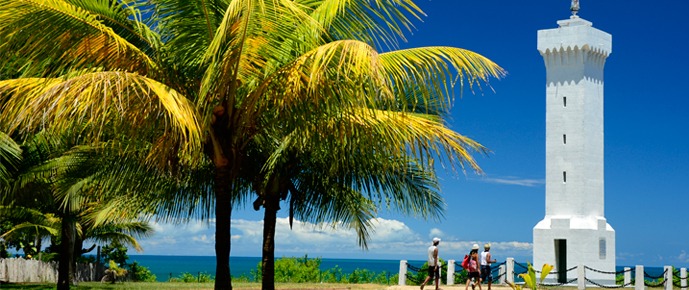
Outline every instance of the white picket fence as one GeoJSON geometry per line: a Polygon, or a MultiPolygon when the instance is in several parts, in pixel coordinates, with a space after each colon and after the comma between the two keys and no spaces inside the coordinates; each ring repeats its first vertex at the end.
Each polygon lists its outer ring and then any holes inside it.
{"type": "MultiPolygon", "coordinates": [[[[31,259],[15,258],[0,259],[0,282],[11,283],[43,282],[56,283],[58,275],[58,266],[57,262],[45,262],[31,259]]],[[[98,273],[96,264],[90,263],[88,264],[78,264],[75,278],[78,282],[85,281],[98,281],[99,276],[103,275],[98,273]]]]}

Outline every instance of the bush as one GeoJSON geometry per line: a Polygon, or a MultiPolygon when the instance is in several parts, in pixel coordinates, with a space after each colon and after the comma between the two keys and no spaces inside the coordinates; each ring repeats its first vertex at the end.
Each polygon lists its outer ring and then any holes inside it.
{"type": "MultiPolygon", "coordinates": [[[[342,269],[337,266],[331,269],[324,271],[320,271],[321,259],[317,258],[310,259],[306,256],[301,258],[285,257],[275,260],[275,274],[274,278],[275,282],[284,283],[307,283],[305,282],[317,283],[321,282],[328,283],[360,283],[397,284],[400,275],[395,274],[390,277],[390,274],[384,271],[380,273],[376,273],[366,269],[355,269],[351,274],[345,274],[342,269]]],[[[251,275],[258,281],[262,278],[262,266],[259,261],[256,271],[251,271],[251,275]]]]}
{"type": "Polygon", "coordinates": [[[135,261],[130,265],[129,266],[130,278],[131,276],[132,281],[137,282],[156,282],[157,277],[153,274],[152,273],[147,267],[141,266],[135,261]]]}
{"type": "Polygon", "coordinates": [[[181,277],[170,279],[170,282],[180,282],[191,283],[198,282],[202,283],[213,282],[214,278],[209,274],[205,273],[202,272],[197,275],[199,276],[194,276],[193,274],[184,272],[179,276],[181,277]]]}

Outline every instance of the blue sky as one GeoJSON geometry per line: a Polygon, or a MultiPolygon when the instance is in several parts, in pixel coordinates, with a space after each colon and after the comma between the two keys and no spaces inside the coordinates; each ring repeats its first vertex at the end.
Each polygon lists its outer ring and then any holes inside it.
{"type": "MultiPolygon", "coordinates": [[[[445,0],[417,0],[418,5],[429,15],[408,35],[409,41],[403,47],[444,45],[465,48],[487,56],[509,72],[504,79],[491,81],[492,88],[473,93],[465,88],[463,98],[458,98],[451,116],[450,127],[486,145],[493,153],[477,159],[485,175],[440,172],[443,195],[447,204],[445,219],[438,222],[415,219],[382,210],[367,252],[358,248],[354,232],[298,223],[291,231],[287,225],[286,211],[280,213],[275,256],[317,256],[327,258],[424,259],[425,250],[433,236],[442,237],[441,258],[458,259],[475,243],[492,242],[494,255],[501,261],[510,256],[522,261],[531,259],[532,228],[545,214],[545,66],[536,48],[536,30],[557,28],[556,20],[569,18],[569,0],[540,0],[518,1],[494,0],[467,1],[445,0]]],[[[616,232],[616,265],[689,266],[689,223],[687,218],[689,163],[689,92],[689,57],[686,52],[689,42],[689,22],[685,21],[689,8],[689,0],[642,1],[638,0],[581,1],[580,16],[613,36],[613,51],[605,65],[605,217],[616,232]]],[[[181,225],[155,224],[157,234],[141,241],[145,251],[140,254],[161,255],[214,255],[213,237],[214,221],[181,225]]],[[[262,213],[248,208],[233,211],[232,256],[261,256],[262,213]]]]}

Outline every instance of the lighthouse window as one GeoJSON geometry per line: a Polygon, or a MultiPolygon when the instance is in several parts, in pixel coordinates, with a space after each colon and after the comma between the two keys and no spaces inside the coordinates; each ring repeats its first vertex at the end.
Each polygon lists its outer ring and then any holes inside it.
{"type": "Polygon", "coordinates": [[[563,183],[566,183],[567,182],[567,178],[566,171],[563,171],[563,183]]]}
{"type": "Polygon", "coordinates": [[[566,107],[567,105],[567,98],[565,97],[563,97],[563,107],[566,107]]]}
{"type": "Polygon", "coordinates": [[[602,260],[606,259],[606,242],[605,238],[601,238],[599,241],[599,258],[602,260]]]}
{"type": "Polygon", "coordinates": [[[566,134],[563,134],[563,144],[566,144],[567,142],[566,134]]]}

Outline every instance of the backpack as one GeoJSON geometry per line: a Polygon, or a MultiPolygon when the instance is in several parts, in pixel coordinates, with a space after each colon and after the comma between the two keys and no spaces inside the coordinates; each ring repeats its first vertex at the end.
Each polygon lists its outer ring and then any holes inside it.
{"type": "Polygon", "coordinates": [[[465,255],[465,256],[461,264],[461,265],[463,268],[468,270],[469,268],[469,259],[470,259],[469,255],[465,255]]]}

